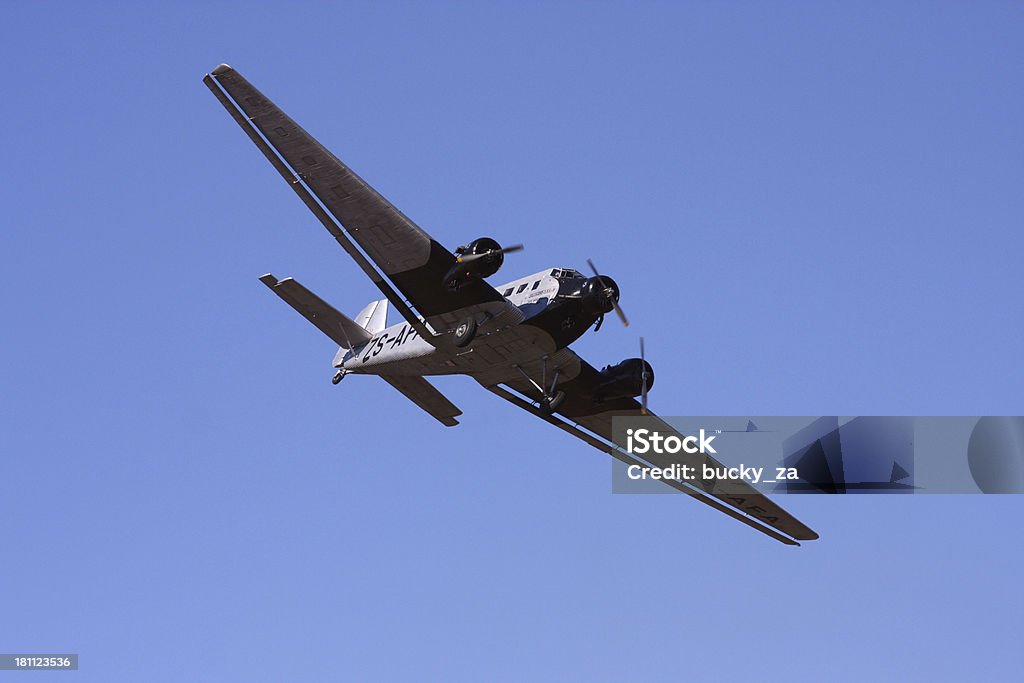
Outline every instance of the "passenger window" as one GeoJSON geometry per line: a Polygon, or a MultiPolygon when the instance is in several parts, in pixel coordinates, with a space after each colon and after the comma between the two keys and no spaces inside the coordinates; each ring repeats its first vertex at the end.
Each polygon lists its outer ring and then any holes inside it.
{"type": "Polygon", "coordinates": [[[528,284],[529,283],[524,283],[517,289],[516,293],[518,294],[523,292],[526,288],[528,284]]]}
{"type": "Polygon", "coordinates": [[[535,290],[539,287],[540,281],[539,279],[538,281],[534,282],[533,287],[532,285],[531,291],[535,290]]]}
{"type": "Polygon", "coordinates": [[[513,287],[508,287],[503,294],[504,297],[507,297],[511,295],[513,291],[513,287]]]}

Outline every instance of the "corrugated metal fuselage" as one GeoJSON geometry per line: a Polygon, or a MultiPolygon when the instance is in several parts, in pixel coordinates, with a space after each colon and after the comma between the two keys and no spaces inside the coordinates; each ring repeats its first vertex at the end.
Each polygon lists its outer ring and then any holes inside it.
{"type": "Polygon", "coordinates": [[[482,323],[476,336],[468,346],[460,348],[448,343],[435,347],[425,340],[405,321],[390,326],[376,334],[366,343],[351,351],[339,352],[334,365],[355,374],[416,375],[481,374],[493,369],[532,364],[563,349],[578,338],[596,322],[597,316],[583,310],[579,297],[573,294],[586,279],[571,270],[548,269],[495,288],[522,313],[520,319],[494,327],[482,323]],[[572,273],[568,276],[555,277],[553,273],[572,273]]]}

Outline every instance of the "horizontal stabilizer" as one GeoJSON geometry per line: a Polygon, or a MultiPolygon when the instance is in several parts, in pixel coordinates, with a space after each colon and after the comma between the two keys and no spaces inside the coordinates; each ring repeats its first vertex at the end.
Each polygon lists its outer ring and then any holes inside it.
{"type": "Polygon", "coordinates": [[[347,349],[354,349],[368,342],[371,337],[369,332],[344,315],[292,278],[288,278],[278,281],[274,275],[266,274],[259,279],[282,299],[340,346],[347,349]]]}
{"type": "Polygon", "coordinates": [[[421,408],[446,426],[456,426],[458,422],[455,417],[463,413],[424,378],[416,376],[381,375],[382,378],[421,408]]]}

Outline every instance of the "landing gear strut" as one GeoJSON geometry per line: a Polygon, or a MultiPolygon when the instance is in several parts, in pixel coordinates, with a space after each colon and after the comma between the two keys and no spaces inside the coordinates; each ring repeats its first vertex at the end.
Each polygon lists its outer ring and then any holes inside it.
{"type": "Polygon", "coordinates": [[[544,397],[540,403],[540,409],[547,413],[552,413],[559,407],[564,400],[566,394],[562,391],[557,391],[553,397],[544,397]]]}
{"type": "Polygon", "coordinates": [[[514,366],[541,395],[538,405],[541,411],[549,414],[553,412],[561,405],[565,398],[564,391],[556,390],[557,383],[559,375],[559,369],[555,367],[553,378],[549,389],[546,380],[548,356],[542,357],[542,377],[540,385],[518,365],[514,366]]]}
{"type": "Polygon", "coordinates": [[[337,385],[348,373],[348,371],[344,369],[339,369],[335,375],[333,376],[331,381],[333,385],[337,385]]]}

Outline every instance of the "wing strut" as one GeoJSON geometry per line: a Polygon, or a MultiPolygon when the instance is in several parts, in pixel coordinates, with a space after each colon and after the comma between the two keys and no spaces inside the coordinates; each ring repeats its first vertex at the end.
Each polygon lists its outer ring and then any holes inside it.
{"type": "Polygon", "coordinates": [[[424,324],[403,299],[350,240],[309,191],[301,181],[275,152],[208,73],[203,79],[203,83],[207,86],[228,112],[309,209],[360,267],[418,334],[431,344],[437,346],[440,338],[424,324]]]}
{"type": "MultiPolygon", "coordinates": [[[[591,435],[566,421],[544,412],[531,403],[498,385],[486,386],[491,392],[569,433],[596,448],[629,465],[648,466],[627,453],[591,435]]],[[[702,493],[682,482],[670,479],[661,479],[662,482],[731,517],[787,545],[800,546],[798,542],[770,528],[759,523],[754,519],[721,503],[713,498],[702,493]]]]}

